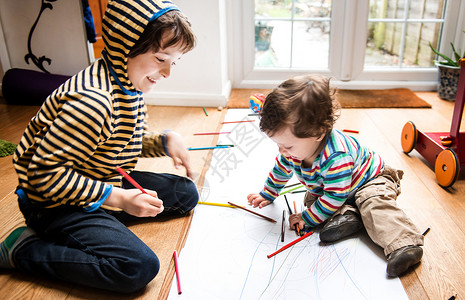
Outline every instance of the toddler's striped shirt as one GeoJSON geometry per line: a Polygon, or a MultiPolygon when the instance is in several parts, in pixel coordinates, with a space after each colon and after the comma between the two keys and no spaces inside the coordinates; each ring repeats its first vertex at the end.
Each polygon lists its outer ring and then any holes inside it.
{"type": "Polygon", "coordinates": [[[264,189],[260,192],[261,196],[270,201],[274,201],[279,195],[284,186],[291,178],[295,174],[300,182],[307,188],[308,192],[317,199],[310,208],[302,212],[302,217],[307,224],[313,227],[323,222],[332,215],[349,199],[354,196],[355,192],[365,183],[376,176],[380,171],[384,163],[381,157],[373,151],[361,145],[355,138],[348,136],[334,128],[326,138],[324,148],[317,156],[311,167],[305,168],[302,161],[289,157],[278,155],[274,166],[265,183],[264,189]]]}

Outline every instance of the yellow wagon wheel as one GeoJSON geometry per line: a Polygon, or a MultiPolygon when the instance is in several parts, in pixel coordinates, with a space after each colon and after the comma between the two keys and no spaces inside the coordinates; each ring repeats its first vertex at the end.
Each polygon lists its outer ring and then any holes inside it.
{"type": "Polygon", "coordinates": [[[405,153],[410,153],[415,147],[417,140],[418,134],[415,126],[413,122],[409,121],[403,126],[401,137],[401,142],[402,148],[405,153]]]}
{"type": "Polygon", "coordinates": [[[448,148],[441,151],[437,157],[435,163],[435,171],[436,177],[438,182],[442,187],[447,188],[453,185],[457,179],[460,172],[460,166],[459,161],[455,152],[448,148]]]}

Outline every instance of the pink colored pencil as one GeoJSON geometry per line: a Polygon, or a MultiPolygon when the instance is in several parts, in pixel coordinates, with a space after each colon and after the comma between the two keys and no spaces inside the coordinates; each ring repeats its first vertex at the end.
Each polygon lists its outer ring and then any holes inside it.
{"type": "Polygon", "coordinates": [[[222,124],[226,124],[237,123],[252,122],[255,122],[255,120],[243,120],[241,121],[234,121],[222,122],[222,124]]]}
{"type": "Polygon", "coordinates": [[[174,256],[175,270],[177,282],[178,294],[180,294],[182,293],[179,274],[178,260],[177,256],[177,252],[178,251],[174,250],[174,256]]]}
{"type": "Polygon", "coordinates": [[[228,134],[232,132],[206,132],[204,133],[194,133],[194,135],[213,135],[224,134],[228,134]]]}
{"type": "Polygon", "coordinates": [[[304,239],[313,234],[313,232],[312,231],[308,232],[308,233],[293,241],[279,249],[275,252],[269,255],[267,255],[267,258],[270,258],[284,250],[297,243],[304,239]]]}
{"type": "Polygon", "coordinates": [[[142,193],[148,194],[135,180],[120,167],[116,167],[116,170],[124,177],[135,187],[139,189],[142,193]]]}

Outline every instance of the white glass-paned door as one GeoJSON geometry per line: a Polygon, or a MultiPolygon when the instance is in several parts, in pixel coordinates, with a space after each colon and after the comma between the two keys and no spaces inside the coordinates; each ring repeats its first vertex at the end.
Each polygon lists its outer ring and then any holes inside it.
{"type": "Polygon", "coordinates": [[[234,0],[230,5],[236,13],[232,18],[233,28],[241,31],[235,33],[231,45],[231,53],[235,56],[230,65],[233,72],[235,85],[242,88],[259,87],[271,87],[294,75],[316,72],[328,76],[348,87],[357,88],[374,88],[407,87],[418,90],[434,90],[437,80],[437,70],[433,62],[437,58],[431,50],[430,45],[448,55],[452,55],[450,43],[454,43],[459,50],[465,51],[465,0],[241,0],[234,0]]]}
{"type": "Polygon", "coordinates": [[[329,37],[331,25],[331,0],[286,0],[282,1],[268,0],[255,0],[255,15],[254,19],[255,27],[255,66],[269,68],[328,68],[329,49],[330,45],[329,41],[329,37]]]}

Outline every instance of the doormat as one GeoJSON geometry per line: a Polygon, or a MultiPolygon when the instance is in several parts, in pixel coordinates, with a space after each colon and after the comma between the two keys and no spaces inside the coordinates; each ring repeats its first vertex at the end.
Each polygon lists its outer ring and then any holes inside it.
{"type": "MultiPolygon", "coordinates": [[[[412,91],[406,88],[398,88],[394,89],[370,90],[360,90],[338,89],[336,94],[336,98],[342,108],[431,108],[431,105],[419,97],[412,91]]],[[[233,89],[230,96],[227,106],[229,108],[249,108],[249,97],[255,93],[261,93],[266,95],[272,91],[271,89],[233,89]]]]}

